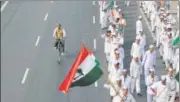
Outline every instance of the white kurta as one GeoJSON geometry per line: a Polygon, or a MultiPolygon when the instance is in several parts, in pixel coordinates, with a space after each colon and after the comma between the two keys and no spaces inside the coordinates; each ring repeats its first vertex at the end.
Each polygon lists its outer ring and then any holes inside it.
{"type": "Polygon", "coordinates": [[[112,43],[111,39],[110,39],[106,37],[105,36],[105,40],[104,51],[106,53],[110,53],[111,51],[111,44],[112,46],[111,42],[112,43]]]}
{"type": "Polygon", "coordinates": [[[140,43],[142,50],[143,56],[145,52],[146,40],[146,35],[144,33],[141,37],[140,35],[140,43]]]}
{"type": "Polygon", "coordinates": [[[133,96],[131,95],[133,94],[128,94],[127,97],[123,97],[118,95],[114,97],[112,102],[121,102],[121,99],[125,99],[124,100],[123,102],[136,102],[133,96]]]}
{"type": "Polygon", "coordinates": [[[147,89],[147,94],[155,95],[155,94],[150,88],[152,85],[158,81],[158,78],[155,74],[154,79],[150,76],[152,75],[149,75],[146,80],[148,81],[146,81],[147,89]]]}
{"type": "Polygon", "coordinates": [[[156,66],[156,52],[154,51],[151,53],[149,50],[145,52],[142,63],[144,66],[145,70],[148,70],[148,72],[151,67],[152,69],[155,64],[156,66]]]}
{"type": "Polygon", "coordinates": [[[131,77],[127,75],[126,77],[122,75],[120,78],[122,85],[123,86],[127,86],[129,90],[130,93],[131,81],[131,77]]]}
{"type": "Polygon", "coordinates": [[[138,56],[140,59],[142,57],[143,51],[140,45],[141,44],[138,44],[135,42],[132,44],[131,51],[130,55],[133,57],[138,56]]]}
{"type": "Polygon", "coordinates": [[[137,63],[133,60],[132,59],[130,66],[130,76],[132,77],[131,88],[131,93],[133,93],[135,86],[136,88],[136,93],[140,93],[141,92],[140,85],[140,75],[142,72],[142,68],[140,63],[137,63]]]}
{"type": "Polygon", "coordinates": [[[168,94],[168,89],[166,85],[163,85],[161,81],[159,81],[155,83],[151,86],[151,88],[156,90],[158,97],[156,97],[156,102],[167,102],[168,94]]]}
{"type": "Polygon", "coordinates": [[[136,33],[138,36],[139,32],[139,31],[143,31],[142,21],[141,20],[137,20],[136,23],[136,33]]]}
{"type": "Polygon", "coordinates": [[[118,62],[119,64],[120,62],[120,68],[119,66],[120,70],[124,69],[121,67],[122,59],[121,58],[117,59],[113,58],[115,57],[110,57],[110,60],[108,64],[108,69],[109,73],[112,69],[113,67],[114,69],[114,64],[118,62]]]}

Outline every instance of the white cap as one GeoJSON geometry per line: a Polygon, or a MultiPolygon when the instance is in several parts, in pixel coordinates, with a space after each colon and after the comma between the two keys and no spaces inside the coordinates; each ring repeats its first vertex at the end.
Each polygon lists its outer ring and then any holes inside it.
{"type": "Polygon", "coordinates": [[[121,9],[119,7],[118,11],[121,12],[121,9]]]}
{"type": "Polygon", "coordinates": [[[142,16],[140,14],[139,19],[142,19],[142,16]]]}
{"type": "Polygon", "coordinates": [[[150,72],[155,72],[154,68],[152,68],[151,67],[150,72]]]}
{"type": "Polygon", "coordinates": [[[140,37],[140,36],[136,36],[136,40],[141,38],[140,37]]]}
{"type": "Polygon", "coordinates": [[[173,69],[171,68],[169,68],[168,71],[173,71],[173,69]]]}
{"type": "Polygon", "coordinates": [[[127,72],[127,70],[125,69],[123,69],[122,72],[127,72]]]}
{"type": "Polygon", "coordinates": [[[154,46],[152,45],[150,45],[149,48],[154,48],[154,46]]]}
{"type": "Polygon", "coordinates": [[[162,75],[161,78],[161,80],[165,80],[166,78],[166,76],[162,75]]]}

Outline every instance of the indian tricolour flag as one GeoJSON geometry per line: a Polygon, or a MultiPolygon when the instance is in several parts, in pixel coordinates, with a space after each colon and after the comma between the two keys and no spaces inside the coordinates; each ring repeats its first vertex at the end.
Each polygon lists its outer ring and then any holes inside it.
{"type": "Polygon", "coordinates": [[[71,69],[64,80],[59,87],[59,90],[65,92],[63,93],[67,93],[69,89],[69,88],[77,86],[88,86],[92,84],[98,80],[102,75],[103,73],[99,66],[100,65],[99,62],[91,52],[84,47],[86,46],[82,46],[81,50],[76,58],[74,63],[73,64],[71,69]]]}

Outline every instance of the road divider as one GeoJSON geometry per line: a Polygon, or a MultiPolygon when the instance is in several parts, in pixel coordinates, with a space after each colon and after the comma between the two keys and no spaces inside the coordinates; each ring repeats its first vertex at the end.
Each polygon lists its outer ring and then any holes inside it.
{"type": "Polygon", "coordinates": [[[40,36],[39,35],[36,41],[35,46],[39,46],[38,45],[40,39],[40,36]]]}
{"type": "Polygon", "coordinates": [[[21,82],[21,84],[24,84],[26,80],[29,70],[29,68],[26,68],[26,70],[24,74],[23,78],[21,82]]]}
{"type": "Polygon", "coordinates": [[[5,3],[3,4],[1,8],[1,13],[3,11],[9,2],[10,1],[5,1],[5,3]]]}
{"type": "Polygon", "coordinates": [[[48,17],[48,13],[47,12],[44,18],[44,21],[46,21],[48,17]]]}

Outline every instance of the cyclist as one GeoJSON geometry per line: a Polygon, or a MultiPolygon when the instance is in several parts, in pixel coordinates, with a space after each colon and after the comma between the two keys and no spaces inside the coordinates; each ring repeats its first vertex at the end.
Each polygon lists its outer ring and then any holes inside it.
{"type": "Polygon", "coordinates": [[[62,43],[62,51],[61,55],[64,55],[65,45],[64,47],[65,43],[64,39],[66,35],[65,29],[64,31],[64,28],[62,28],[61,24],[58,24],[56,28],[55,28],[53,33],[53,37],[55,40],[55,45],[54,46],[56,50],[58,48],[59,40],[61,45],[62,43]]]}

